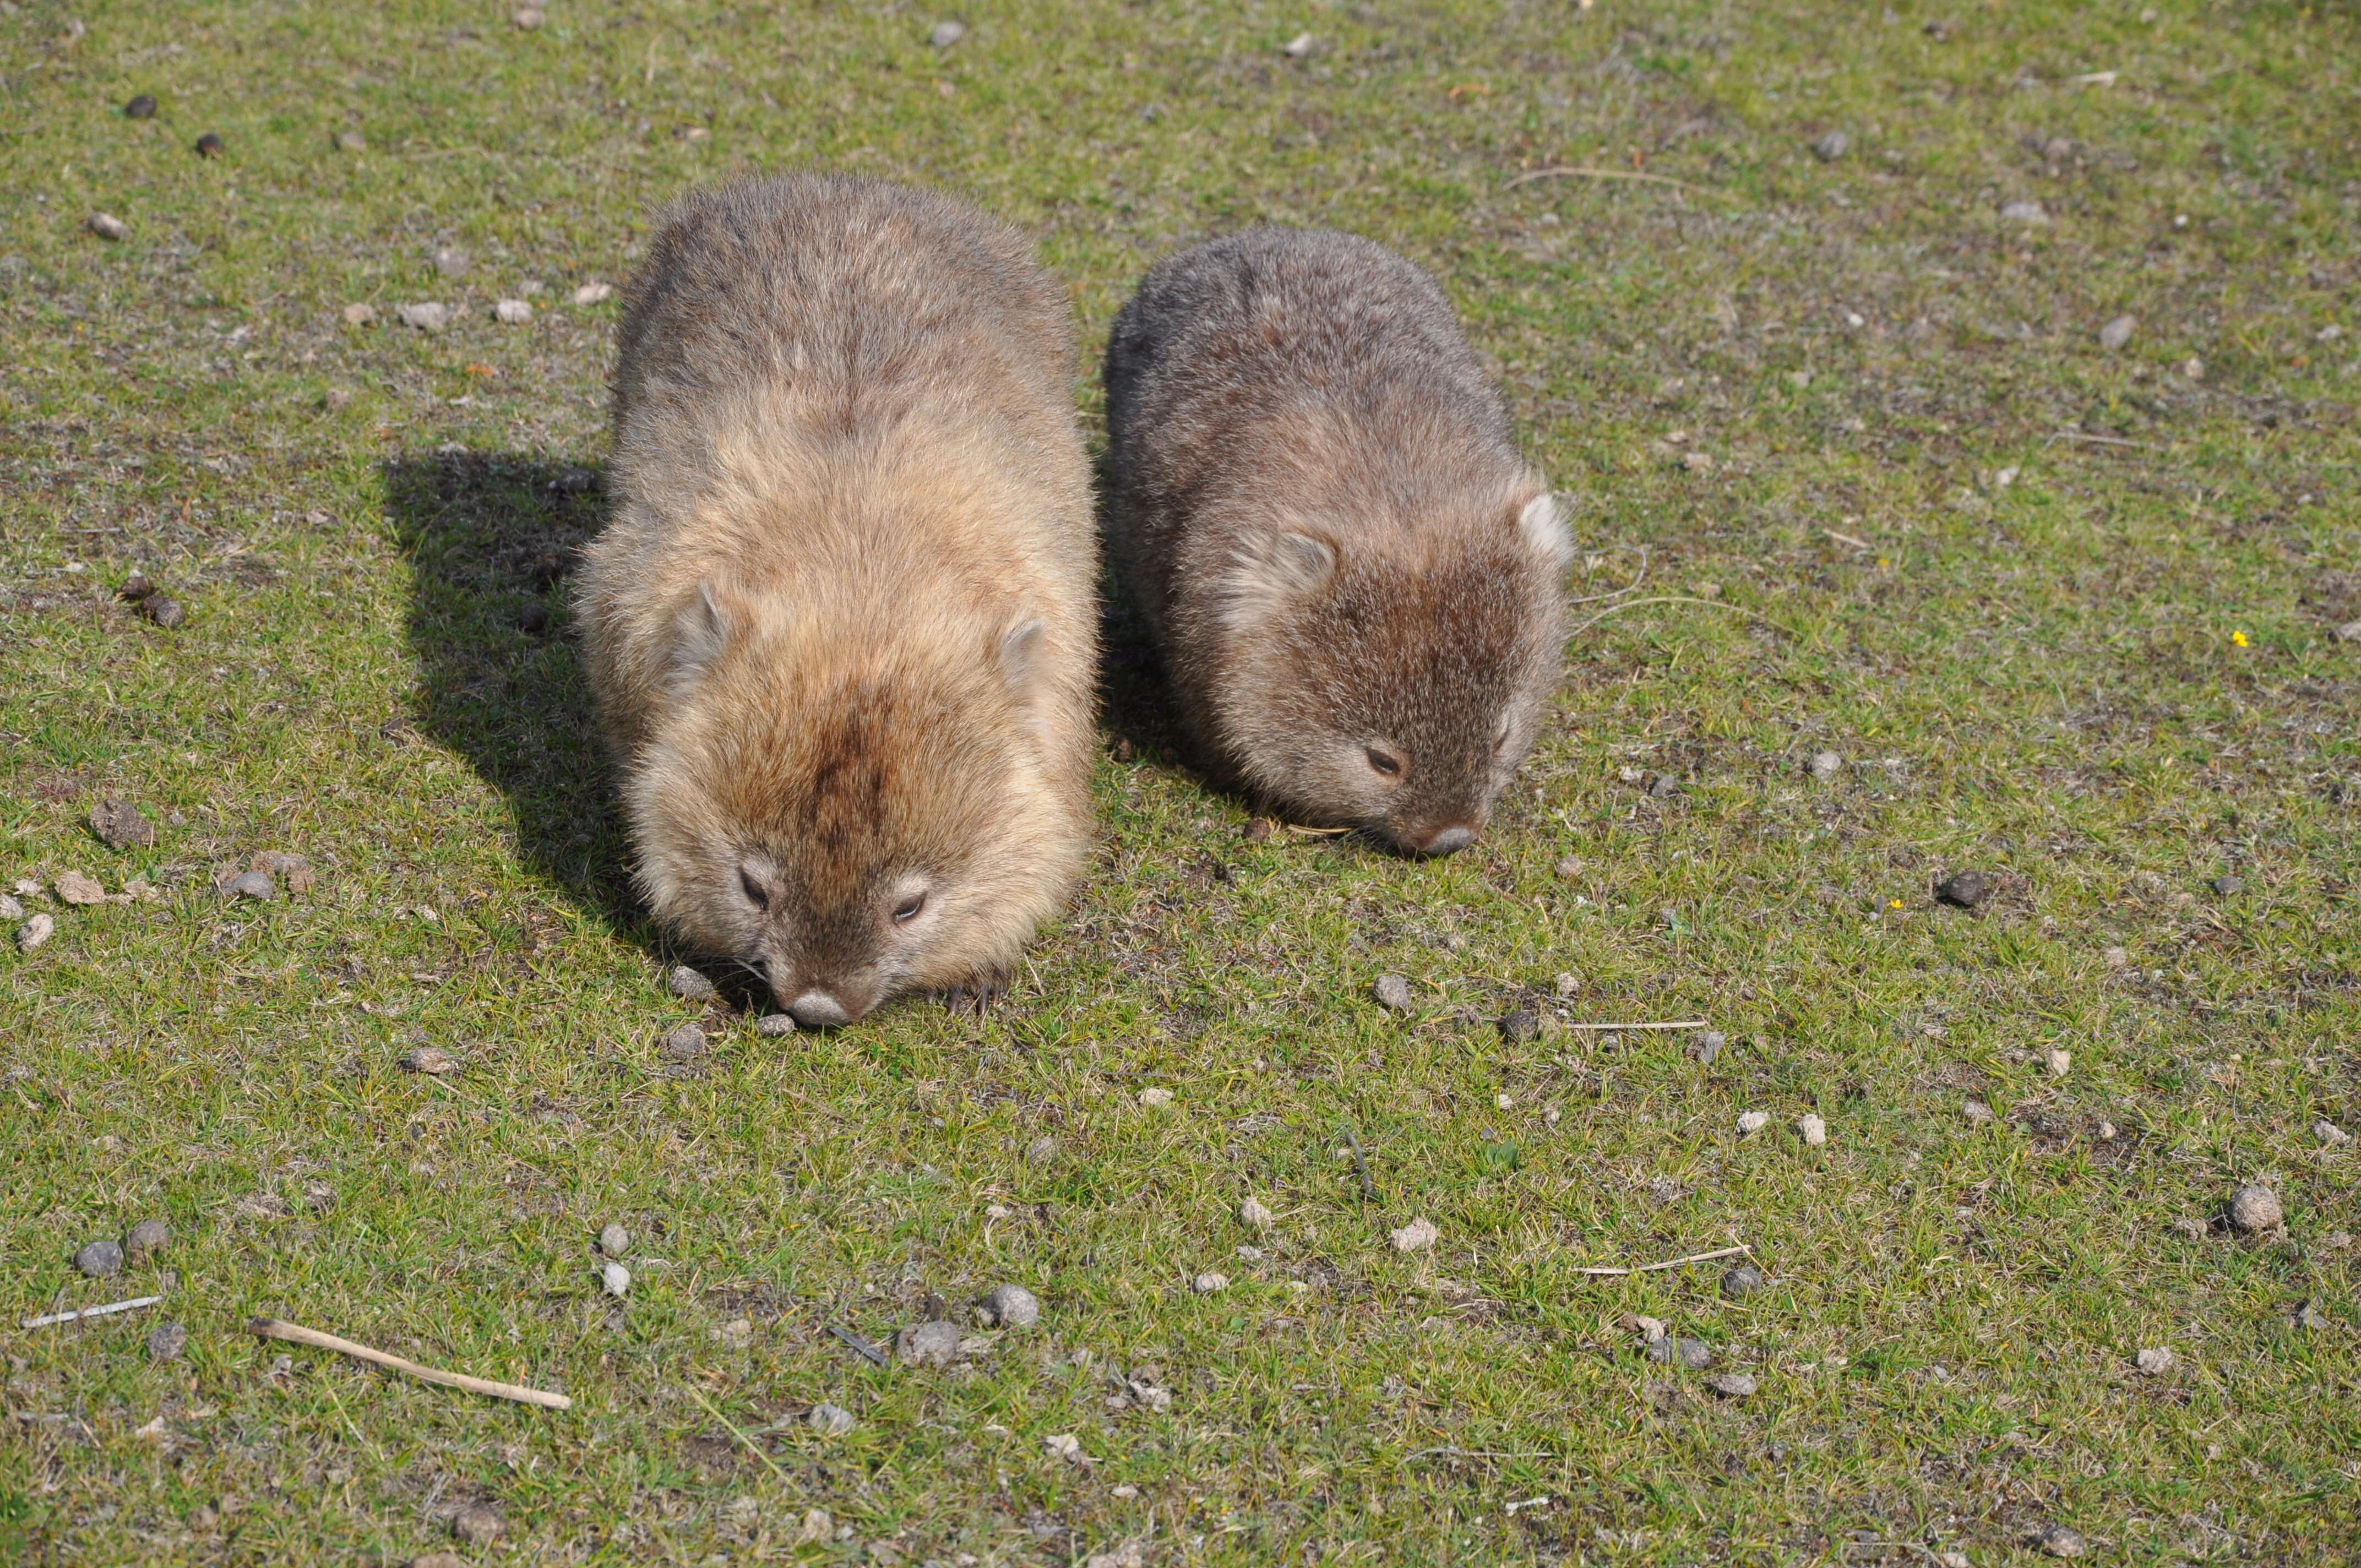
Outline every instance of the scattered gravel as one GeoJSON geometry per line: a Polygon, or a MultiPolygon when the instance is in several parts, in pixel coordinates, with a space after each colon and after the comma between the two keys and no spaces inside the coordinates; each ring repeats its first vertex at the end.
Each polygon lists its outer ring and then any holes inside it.
{"type": "Polygon", "coordinates": [[[716,994],[716,989],[708,978],[690,965],[677,965],[670,970],[666,979],[666,988],[672,995],[684,1000],[701,1003],[712,999],[716,994]]]}
{"type": "Polygon", "coordinates": [[[268,873],[249,870],[234,877],[223,884],[222,891],[225,897],[268,901],[277,896],[276,884],[268,873]]]}
{"type": "Polygon", "coordinates": [[[1821,162],[1833,162],[1843,157],[1850,148],[1850,137],[1843,130],[1831,130],[1811,143],[1811,151],[1821,162]]]}
{"type": "Polygon", "coordinates": [[[994,1288],[980,1304],[981,1315],[987,1325],[1004,1328],[1028,1328],[1038,1322],[1040,1305],[1038,1297],[1027,1288],[1013,1284],[1004,1284],[994,1288]]]}
{"type": "Polygon", "coordinates": [[[1413,1005],[1412,992],[1405,977],[1395,975],[1386,975],[1378,978],[1372,987],[1372,997],[1380,1007],[1394,1013],[1409,1013],[1413,1005]]]}
{"type": "Polygon", "coordinates": [[[1807,1113],[1799,1118],[1797,1130],[1806,1146],[1825,1146],[1828,1136],[1826,1122],[1817,1114],[1807,1113]]]}
{"type": "Polygon", "coordinates": [[[528,301],[517,298],[505,298],[497,302],[494,310],[495,318],[504,324],[528,324],[533,318],[533,308],[528,301]]]}
{"type": "Polygon", "coordinates": [[[503,1531],[505,1522],[501,1515],[490,1506],[479,1503],[463,1508],[452,1519],[453,1535],[469,1545],[486,1546],[495,1541],[503,1531]]]}
{"type": "Polygon", "coordinates": [[[936,24],[930,31],[928,40],[931,46],[939,49],[947,49],[963,38],[967,29],[964,24],[955,19],[945,19],[936,24]]]}
{"type": "Polygon", "coordinates": [[[143,120],[154,117],[158,111],[158,99],[151,93],[138,93],[126,102],[123,112],[126,117],[137,120],[143,120]]]}
{"type": "Polygon", "coordinates": [[[155,825],[134,806],[116,799],[107,797],[93,809],[89,820],[93,833],[111,848],[118,850],[136,848],[151,848],[157,840],[155,825]]]}
{"type": "Polygon", "coordinates": [[[597,1240],[599,1250],[610,1258],[620,1258],[630,1252],[631,1239],[631,1233],[620,1223],[609,1223],[599,1230],[597,1240]]]}
{"type": "Polygon", "coordinates": [[[1738,1130],[1741,1135],[1752,1135],[1770,1124],[1771,1117],[1768,1113],[1761,1111],[1751,1111],[1741,1114],[1738,1119],[1738,1130]]]}
{"type": "Polygon", "coordinates": [[[1677,1365],[1692,1370],[1701,1370],[1710,1365],[1713,1359],[1712,1352],[1705,1343],[1696,1339],[1666,1335],[1653,1340],[1646,1345],[1645,1357],[1654,1363],[1677,1365]]]}
{"type": "Polygon", "coordinates": [[[406,1053],[400,1058],[397,1065],[405,1070],[436,1077],[447,1075],[455,1071],[459,1064],[455,1057],[445,1049],[430,1046],[421,1047],[406,1053]]]}
{"type": "Polygon", "coordinates": [[[1981,871],[1965,870],[1952,872],[1935,886],[1934,895],[1938,901],[1962,909],[1977,909],[1989,901],[1994,890],[1993,880],[1981,871]]]}
{"type": "Polygon", "coordinates": [[[1151,1087],[1139,1091],[1138,1102],[1143,1107],[1152,1109],[1170,1104],[1174,1097],[1170,1090],[1160,1087],[1151,1087]]]}
{"type": "Polygon", "coordinates": [[[904,1329],[895,1335],[895,1348],[897,1358],[906,1366],[938,1368],[948,1367],[957,1356],[962,1333],[956,1324],[947,1321],[933,1321],[904,1329]]]}
{"type": "Polygon", "coordinates": [[[142,1266],[169,1245],[170,1238],[169,1227],[163,1220],[151,1218],[141,1222],[133,1226],[125,1238],[124,1247],[128,1262],[135,1266],[142,1266]]]}
{"type": "Polygon", "coordinates": [[[128,227],[122,220],[104,212],[92,212],[85,220],[84,227],[93,236],[111,242],[120,241],[127,236],[128,227]]]}
{"type": "Polygon", "coordinates": [[[1431,1246],[1439,1237],[1439,1230],[1431,1221],[1422,1216],[1414,1219],[1408,1223],[1389,1233],[1392,1245],[1400,1252],[1407,1253],[1431,1246]]]}
{"type": "Polygon", "coordinates": [[[146,1350],[150,1360],[159,1362],[169,1361],[178,1358],[185,1348],[187,1334],[184,1325],[176,1321],[157,1324],[146,1337],[146,1350]]]}
{"type": "Polygon", "coordinates": [[[2110,352],[2119,351],[2128,344],[2139,324],[2136,318],[2125,313],[2109,321],[2099,330],[2098,340],[2102,347],[2110,352]]]}
{"type": "Polygon", "coordinates": [[[605,302],[613,297],[614,290],[612,286],[601,281],[590,281],[583,284],[575,289],[571,296],[571,302],[577,306],[588,306],[605,302]]]}
{"type": "Polygon", "coordinates": [[[109,1277],[120,1271],[124,1263],[124,1251],[121,1245],[110,1239],[92,1242],[81,1248],[73,1256],[73,1264],[85,1276],[94,1278],[109,1277]]]}
{"type": "Polygon", "coordinates": [[[2078,1558],[2087,1554],[2088,1545],[2084,1536],[2068,1526],[2053,1524],[2037,1532],[2033,1538],[2033,1544],[2047,1554],[2063,1558],[2078,1558]]]}
{"type": "Polygon", "coordinates": [[[1753,1376],[1742,1373],[1729,1373],[1707,1378],[1707,1387],[1718,1395],[1733,1399],[1748,1398],[1757,1391],[1757,1380],[1753,1376]]]}
{"type": "Polygon", "coordinates": [[[1192,1281],[1192,1288],[1197,1294],[1205,1295],[1218,1293],[1227,1288],[1231,1281],[1226,1276],[1217,1272],[1204,1272],[1195,1276],[1192,1281]]]}
{"type": "Polygon", "coordinates": [[[2177,1359],[2171,1350],[2158,1347],[2139,1350],[2135,1358],[2136,1366],[2140,1373],[2150,1376],[2160,1376],[2171,1368],[2177,1359]]]}
{"type": "Polygon", "coordinates": [[[46,913],[37,913],[18,927],[15,935],[15,941],[20,951],[29,952],[46,943],[54,933],[55,924],[53,917],[46,913]]]}
{"type": "Polygon", "coordinates": [[[1249,1196],[1241,1202],[1237,1211],[1239,1221],[1257,1231],[1268,1231],[1276,1222],[1276,1217],[1268,1208],[1254,1197],[1249,1196]]]}
{"type": "Polygon", "coordinates": [[[397,305],[396,310],[397,318],[404,324],[426,332],[438,334],[446,329],[453,318],[450,307],[439,302],[425,302],[397,305]]]}
{"type": "Polygon", "coordinates": [[[599,1274],[602,1288],[607,1295],[620,1299],[626,1295],[630,1288],[632,1277],[630,1269],[620,1262],[609,1261],[602,1266],[599,1274]]]}
{"type": "Polygon", "coordinates": [[[1752,1262],[1743,1262],[1725,1271],[1719,1282],[1723,1295],[1734,1299],[1742,1299],[1757,1294],[1764,1288],[1765,1280],[1759,1268],[1752,1262]]]}
{"type": "Polygon", "coordinates": [[[2269,1187],[2259,1184],[2252,1184],[2239,1190],[2232,1198],[2229,1212],[2232,1222],[2242,1231],[2256,1233],[2277,1229],[2283,1222],[2283,1212],[2279,1199],[2269,1187]]]}
{"type": "Polygon", "coordinates": [[[1499,1022],[1498,1028],[1503,1040],[1511,1044],[1529,1042],[1540,1035],[1540,1016],[1533,1009],[1516,1009],[1504,1015],[1499,1022]]]}
{"type": "Polygon", "coordinates": [[[1825,782],[1836,777],[1841,773],[1844,764],[1842,757],[1835,751],[1824,750],[1813,753],[1806,765],[1809,775],[1816,780],[1825,782]]]}
{"type": "Polygon", "coordinates": [[[755,1029],[758,1035],[767,1037],[783,1037],[796,1032],[796,1025],[791,1014],[785,1012],[765,1014],[756,1021],[755,1029]]]}
{"type": "Polygon", "coordinates": [[[812,1407],[806,1419],[810,1427],[825,1435],[840,1436],[852,1431],[856,1423],[853,1415],[848,1410],[837,1405],[824,1402],[812,1407]]]}
{"type": "Polygon", "coordinates": [[[106,895],[103,886],[93,879],[81,872],[70,871],[58,875],[53,884],[56,894],[62,903],[71,906],[91,906],[105,904],[106,895]]]}
{"type": "Polygon", "coordinates": [[[692,1023],[679,1025],[665,1034],[659,1042],[659,1054],[665,1059],[677,1062],[691,1062],[702,1057],[708,1052],[708,1043],[701,1028],[692,1023]]]}

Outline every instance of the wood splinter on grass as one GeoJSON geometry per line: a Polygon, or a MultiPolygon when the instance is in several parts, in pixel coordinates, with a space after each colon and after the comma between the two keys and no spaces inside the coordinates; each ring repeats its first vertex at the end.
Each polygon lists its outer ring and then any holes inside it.
{"type": "Polygon", "coordinates": [[[429,1368],[374,1348],[277,1319],[262,1318],[253,1321],[250,1331],[259,1335],[325,1349],[435,1384],[558,1410],[570,1409],[572,1400],[562,1394],[429,1368]]]}
{"type": "Polygon", "coordinates": [[[1561,1025],[1561,1028],[1569,1032],[1607,1032],[1702,1029],[1710,1026],[1708,1020],[1664,1021],[1631,1023],[1591,1023],[1561,1025]]]}
{"type": "Polygon", "coordinates": [[[1647,1265],[1629,1266],[1590,1266],[1574,1271],[1581,1275],[1594,1277],[1621,1277],[1668,1270],[1697,1263],[1751,1254],[1751,1246],[1741,1244],[1734,1246],[1647,1265]]]}
{"type": "Polygon", "coordinates": [[[82,1319],[100,1317],[148,1307],[160,1302],[164,1297],[158,1295],[126,1299],[92,1307],[41,1315],[23,1320],[20,1327],[29,1329],[70,1322],[82,1319]]]}

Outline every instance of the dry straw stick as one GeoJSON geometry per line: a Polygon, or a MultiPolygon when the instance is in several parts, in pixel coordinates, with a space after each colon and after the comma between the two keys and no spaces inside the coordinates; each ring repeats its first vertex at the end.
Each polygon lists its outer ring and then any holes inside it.
{"type": "Polygon", "coordinates": [[[1559,1025],[1559,1028],[1566,1031],[1606,1032],[1701,1029],[1708,1026],[1708,1020],[1668,1021],[1632,1023],[1593,1023],[1559,1025]]]}
{"type": "Polygon", "coordinates": [[[1594,1277],[1622,1277],[1676,1268],[1696,1263],[1710,1261],[1742,1255],[1751,1255],[1751,1246],[1742,1245],[1653,1264],[1631,1266],[1590,1266],[1575,1270],[1578,1274],[1594,1277]]]}
{"type": "Polygon", "coordinates": [[[82,1309],[49,1313],[23,1320],[20,1326],[28,1329],[64,1323],[82,1319],[104,1316],[153,1305],[161,1301],[164,1297],[158,1295],[127,1299],[82,1309]]]}
{"type": "Polygon", "coordinates": [[[570,1409],[572,1401],[566,1395],[429,1368],[374,1348],[277,1319],[255,1319],[250,1329],[258,1335],[325,1349],[435,1384],[558,1410],[570,1409]]]}

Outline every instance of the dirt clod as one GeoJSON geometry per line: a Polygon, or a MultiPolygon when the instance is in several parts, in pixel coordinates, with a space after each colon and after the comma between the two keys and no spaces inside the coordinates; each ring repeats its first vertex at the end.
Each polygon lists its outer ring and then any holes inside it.
{"type": "Polygon", "coordinates": [[[1963,870],[1953,873],[1938,883],[1933,891],[1935,898],[1941,903],[1959,908],[1971,910],[1982,907],[1991,897],[1994,890],[1992,879],[1980,871],[1963,870]]]}
{"type": "Polygon", "coordinates": [[[96,237],[112,242],[120,241],[127,236],[128,227],[121,219],[104,212],[93,212],[85,218],[84,228],[96,237]]]}
{"type": "Polygon", "coordinates": [[[1407,1253],[1431,1246],[1440,1236],[1439,1229],[1429,1220],[1422,1216],[1389,1232],[1390,1242],[1397,1251],[1407,1253]]]}
{"type": "Polygon", "coordinates": [[[2169,1370],[2175,1362],[2175,1355],[2169,1348],[2155,1347],[2140,1349],[2135,1358],[2135,1365],[2140,1373],[2149,1376],[2158,1376],[2169,1370]]]}
{"type": "Polygon", "coordinates": [[[1826,782],[1838,776],[1843,769],[1843,758],[1834,751],[1823,750],[1813,753],[1806,763],[1806,770],[1811,777],[1817,781],[1826,782]]]}
{"type": "Polygon", "coordinates": [[[139,602],[139,612],[152,623],[165,630],[175,630],[185,623],[186,612],[181,602],[159,590],[143,598],[139,602]]]}
{"type": "Polygon", "coordinates": [[[666,1033],[659,1042],[659,1053],[664,1059],[676,1062],[689,1062],[697,1060],[707,1053],[709,1045],[703,1032],[696,1024],[683,1024],[666,1033]]]}
{"type": "Polygon", "coordinates": [[[223,137],[217,132],[207,132],[197,137],[192,148],[201,159],[216,159],[224,155],[225,148],[223,137]]]}
{"type": "Polygon", "coordinates": [[[1842,130],[1830,130],[1811,143],[1811,151],[1822,162],[1833,162],[1842,158],[1850,149],[1851,144],[1850,136],[1842,130]]]}
{"type": "Polygon", "coordinates": [[[2136,318],[2127,313],[2111,319],[2099,330],[2098,340],[2102,347],[2110,352],[2119,351],[2128,344],[2138,325],[2136,318]]]}
{"type": "Polygon", "coordinates": [[[120,1245],[112,1240],[98,1240],[86,1245],[74,1254],[73,1264],[85,1276],[94,1278],[104,1278],[118,1273],[124,1265],[124,1251],[120,1245]]]}
{"type": "Polygon", "coordinates": [[[1753,1376],[1743,1373],[1728,1373],[1707,1378],[1707,1387],[1721,1397],[1733,1399],[1744,1398],[1757,1392],[1757,1380],[1753,1376]]]}
{"type": "Polygon", "coordinates": [[[46,943],[55,932],[55,922],[51,916],[45,912],[35,914],[18,927],[15,935],[16,945],[21,952],[30,952],[46,943]]]}
{"type": "Polygon", "coordinates": [[[1727,1270],[1721,1277],[1720,1288],[1724,1295],[1734,1299],[1742,1299],[1759,1293],[1764,1288],[1765,1280],[1759,1268],[1751,1262],[1743,1262],[1727,1270]]]}
{"type": "Polygon", "coordinates": [[[137,120],[152,119],[157,113],[159,105],[157,98],[152,94],[143,93],[136,95],[126,102],[123,112],[126,117],[137,120]]]}
{"type": "Polygon", "coordinates": [[[1413,997],[1407,979],[1398,975],[1386,975],[1378,978],[1372,986],[1372,998],[1380,1006],[1393,1013],[1409,1013],[1413,1005],[1413,997]]]}
{"type": "Polygon", "coordinates": [[[110,797],[103,800],[91,813],[90,826],[93,834],[111,848],[116,850],[152,847],[156,841],[155,825],[137,808],[122,801],[110,797]]]}
{"type": "MultiPolygon", "coordinates": [[[[853,1416],[849,1410],[831,1403],[823,1402],[811,1408],[806,1419],[808,1425],[824,1435],[840,1436],[852,1431],[856,1423],[853,1416]]],[[[822,1539],[826,1532],[823,1526],[822,1539]]]]}
{"type": "Polygon", "coordinates": [[[2087,1540],[2078,1531],[2061,1524],[2051,1524],[2034,1534],[2032,1543],[2048,1555],[2064,1558],[2080,1558],[2088,1552],[2087,1540]]]}
{"type": "Polygon", "coordinates": [[[1540,1017],[1536,1011],[1528,1008],[1513,1010],[1499,1020],[1498,1029],[1503,1040],[1512,1044],[1528,1042],[1537,1037],[1540,1032],[1540,1017]]]}
{"type": "Polygon", "coordinates": [[[420,302],[398,305],[396,309],[397,317],[403,324],[432,334],[439,334],[447,328],[454,316],[449,305],[437,302],[420,302]]]}
{"type": "Polygon", "coordinates": [[[420,1047],[406,1053],[398,1059],[398,1065],[405,1070],[431,1076],[445,1076],[456,1070],[459,1063],[448,1051],[432,1046],[420,1047]]]}
{"type": "Polygon", "coordinates": [[[697,970],[688,965],[677,965],[670,970],[666,979],[666,988],[675,997],[692,1002],[706,1002],[715,997],[716,990],[710,980],[697,970]]]}
{"type": "Polygon", "coordinates": [[[897,1359],[906,1366],[938,1369],[949,1366],[956,1357],[962,1334],[956,1323],[939,1320],[905,1328],[895,1335],[895,1349],[897,1359]]]}
{"type": "Polygon", "coordinates": [[[1644,1353],[1648,1360],[1660,1364],[1678,1365],[1691,1370],[1701,1370],[1711,1365],[1713,1356],[1710,1347],[1697,1339],[1667,1335],[1649,1341],[1644,1353]]]}
{"type": "Polygon", "coordinates": [[[163,1220],[151,1218],[136,1223],[126,1235],[124,1245],[127,1259],[134,1267],[144,1265],[169,1245],[170,1238],[170,1228],[163,1220]]]}
{"type": "Polygon", "coordinates": [[[82,872],[70,871],[58,875],[53,884],[56,894],[62,903],[71,906],[93,906],[104,904],[107,896],[102,885],[93,879],[82,872]]]}
{"type": "Polygon", "coordinates": [[[2233,1223],[2240,1230],[2252,1234],[2277,1229],[2283,1222],[2283,1212],[2279,1199],[2269,1187],[2260,1184],[2251,1184],[2239,1190],[2231,1200],[2229,1212],[2233,1223]]]}
{"type": "Polygon", "coordinates": [[[177,1359],[185,1348],[187,1334],[184,1325],[178,1321],[168,1321],[157,1325],[149,1331],[145,1339],[145,1347],[150,1361],[164,1362],[177,1359]]]}
{"type": "Polygon", "coordinates": [[[461,1509],[452,1519],[452,1530],[455,1536],[469,1545],[486,1546],[497,1540],[503,1530],[505,1522],[502,1517],[495,1508],[484,1504],[474,1504],[461,1509]]]}
{"type": "Polygon", "coordinates": [[[1004,1284],[994,1288],[980,1303],[981,1313],[988,1325],[1005,1328],[1030,1328],[1039,1321],[1040,1304],[1037,1296],[1027,1288],[1015,1284],[1004,1284]]]}
{"type": "Polygon", "coordinates": [[[928,40],[931,46],[939,49],[946,49],[960,41],[967,30],[963,23],[954,19],[946,19],[936,23],[929,32],[928,40]]]}
{"type": "Polygon", "coordinates": [[[610,1258],[620,1258],[629,1252],[631,1241],[631,1234],[622,1224],[610,1223],[601,1228],[597,1238],[599,1250],[610,1258]]]}

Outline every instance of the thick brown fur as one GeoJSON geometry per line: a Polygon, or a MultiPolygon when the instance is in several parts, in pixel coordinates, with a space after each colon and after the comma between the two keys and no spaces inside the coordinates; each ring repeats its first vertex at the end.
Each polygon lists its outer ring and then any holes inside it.
{"type": "Polygon", "coordinates": [[[1433,280],[1380,245],[1334,232],[1258,227],[1159,261],[1115,322],[1105,362],[1112,482],[1109,551],[1160,648],[1181,718],[1215,772],[1300,820],[1357,827],[1411,852],[1447,852],[1471,840],[1532,743],[1561,664],[1566,540],[1546,485],[1516,454],[1503,408],[1433,280]]]}
{"type": "Polygon", "coordinates": [[[1010,227],[949,198],[877,181],[796,176],[697,192],[670,210],[629,293],[616,379],[612,521],[590,549],[580,598],[589,671],[620,773],[640,885],[653,910],[702,953],[747,964],[804,1023],[846,1023],[903,991],[986,990],[1071,889],[1087,851],[1095,646],[1095,554],[1087,464],[1071,399],[1072,341],[1064,296],[1010,227]]]}

